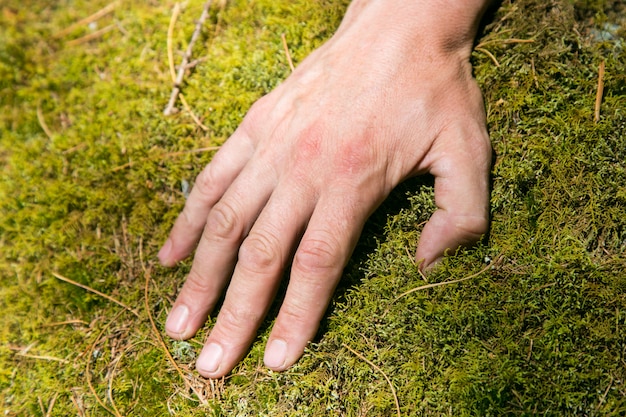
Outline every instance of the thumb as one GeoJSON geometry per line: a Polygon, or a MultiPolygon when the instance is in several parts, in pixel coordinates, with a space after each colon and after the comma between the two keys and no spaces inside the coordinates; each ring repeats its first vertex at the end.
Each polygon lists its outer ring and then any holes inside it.
{"type": "Polygon", "coordinates": [[[489,173],[491,162],[491,147],[487,133],[479,127],[472,136],[464,132],[457,132],[451,140],[445,137],[440,137],[431,150],[429,157],[432,162],[428,170],[435,176],[435,201],[437,209],[423,229],[416,254],[418,262],[423,261],[422,268],[430,268],[446,253],[455,251],[458,247],[470,245],[476,242],[487,232],[489,223],[489,173]]]}

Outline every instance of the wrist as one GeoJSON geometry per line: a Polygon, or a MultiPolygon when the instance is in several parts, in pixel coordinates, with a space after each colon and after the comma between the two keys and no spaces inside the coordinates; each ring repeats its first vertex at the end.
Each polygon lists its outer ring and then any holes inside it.
{"type": "Polygon", "coordinates": [[[372,24],[372,30],[376,30],[384,36],[396,36],[404,39],[416,46],[428,47],[439,53],[460,53],[465,57],[469,58],[480,21],[491,0],[416,0],[412,1],[394,0],[353,0],[346,14],[344,23],[349,24],[361,19],[369,19],[372,24]]]}

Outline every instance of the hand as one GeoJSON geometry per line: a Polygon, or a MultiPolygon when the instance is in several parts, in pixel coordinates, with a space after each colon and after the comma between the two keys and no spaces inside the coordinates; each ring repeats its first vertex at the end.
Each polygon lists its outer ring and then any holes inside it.
{"type": "Polygon", "coordinates": [[[170,267],[197,248],[193,266],[166,323],[167,334],[178,339],[190,338],[203,324],[227,287],[224,302],[196,366],[201,375],[217,379],[230,371],[245,354],[270,305],[287,265],[292,261],[289,286],[265,350],[265,365],[274,370],[285,370],[301,356],[307,343],[313,338],[333,292],[367,218],[398,183],[412,176],[428,172],[435,176],[435,197],[437,209],[423,230],[416,256],[428,268],[448,250],[477,241],[488,227],[488,180],[491,152],[481,94],[471,74],[469,59],[474,33],[483,6],[470,12],[464,9],[469,2],[450,8],[403,7],[394,1],[354,1],[335,36],[307,58],[283,84],[253,105],[243,122],[197,178],[189,198],[158,258],[170,267]]]}

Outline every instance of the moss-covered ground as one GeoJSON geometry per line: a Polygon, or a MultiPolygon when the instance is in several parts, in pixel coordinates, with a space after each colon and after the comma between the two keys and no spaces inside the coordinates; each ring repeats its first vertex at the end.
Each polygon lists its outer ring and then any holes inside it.
{"type": "MultiPolygon", "coordinates": [[[[296,366],[284,373],[271,373],[262,366],[262,350],[275,311],[270,315],[245,360],[225,380],[205,381],[193,372],[194,359],[211,324],[190,342],[159,341],[166,315],[190,265],[188,261],[171,271],[158,267],[154,257],[184,202],[184,189],[239,123],[250,105],[290,74],[281,39],[283,33],[296,64],[334,32],[347,3],[267,0],[216,2],[193,54],[200,61],[185,75],[184,97],[206,129],[199,126],[184,108],[171,117],[162,115],[172,87],[168,58],[168,34],[175,1],[116,2],[92,22],[75,24],[109,5],[109,0],[3,0],[0,5],[0,405],[3,416],[202,416],[327,416],[397,416],[392,384],[402,415],[429,416],[574,415],[585,416],[626,415],[626,8],[623,1],[522,0],[504,3],[486,19],[472,59],[485,98],[494,153],[491,233],[481,245],[448,258],[428,277],[422,277],[412,260],[421,225],[433,210],[428,178],[403,184],[370,220],[316,339],[296,366]],[[604,90],[596,122],[596,99],[599,83],[604,90]],[[467,277],[464,281],[414,290],[418,287],[467,277]]],[[[170,45],[178,64],[203,7],[202,0],[188,0],[171,28],[170,45]]]]}

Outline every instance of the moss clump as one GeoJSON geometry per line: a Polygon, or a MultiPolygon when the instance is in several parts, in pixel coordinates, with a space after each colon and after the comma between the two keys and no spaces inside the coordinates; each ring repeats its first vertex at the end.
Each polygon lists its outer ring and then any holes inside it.
{"type": "MultiPolygon", "coordinates": [[[[427,279],[429,284],[459,279],[489,268],[467,281],[401,294],[425,283],[412,260],[421,222],[434,210],[428,179],[405,183],[370,220],[315,342],[294,369],[278,375],[260,367],[271,314],[247,357],[226,381],[205,382],[193,373],[193,361],[211,324],[188,343],[165,341],[188,382],[184,382],[161,348],[147,315],[153,315],[159,330],[189,264],[172,271],[158,268],[152,259],[184,201],[181,181],[191,182],[212,154],[193,150],[220,145],[232,133],[250,105],[289,74],[279,34],[285,33],[296,63],[330,36],[337,26],[347,2],[232,1],[223,9],[216,7],[195,53],[204,59],[186,76],[184,94],[209,131],[202,130],[185,111],[167,119],[161,115],[170,93],[166,43],[171,8],[158,3],[122,3],[91,26],[81,26],[60,37],[55,34],[106,6],[108,2],[9,0],[0,4],[0,267],[0,408],[8,415],[300,415],[395,415],[395,404],[382,371],[394,385],[404,415],[621,415],[625,413],[626,291],[626,137],[626,55],[623,1],[506,1],[486,24],[473,57],[476,75],[484,91],[494,151],[491,233],[481,245],[449,257],[427,279]],[[603,60],[607,68],[600,121],[594,122],[598,68],[603,60]],[[54,273],[111,296],[131,310],[56,278],[54,273]],[[70,43],[107,26],[109,31],[88,42],[70,43]],[[150,271],[148,309],[143,308],[146,270],[150,271]],[[356,350],[381,369],[377,371],[346,347],[356,350]]],[[[172,38],[175,51],[183,50],[204,2],[190,1],[179,18],[172,38]]]]}

